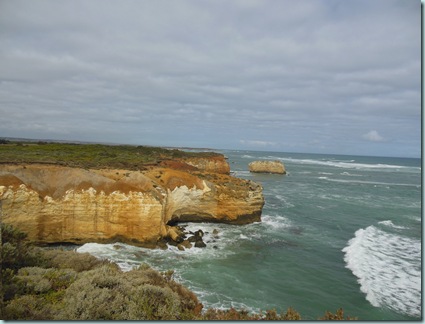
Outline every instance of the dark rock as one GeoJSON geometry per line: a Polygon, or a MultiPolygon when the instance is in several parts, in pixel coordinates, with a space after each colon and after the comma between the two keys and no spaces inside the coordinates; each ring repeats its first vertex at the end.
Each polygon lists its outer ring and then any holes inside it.
{"type": "Polygon", "coordinates": [[[197,236],[190,236],[188,239],[189,242],[196,242],[197,240],[197,236]]]}
{"type": "Polygon", "coordinates": [[[177,246],[178,250],[183,251],[185,250],[184,246],[182,244],[178,244],[177,246]]]}
{"type": "Polygon", "coordinates": [[[200,229],[199,230],[195,232],[195,236],[198,236],[202,238],[204,236],[204,232],[200,229]]]}
{"type": "Polygon", "coordinates": [[[205,248],[206,246],[206,244],[201,240],[197,240],[199,241],[196,241],[194,246],[198,248],[205,248]]]}
{"type": "Polygon", "coordinates": [[[173,246],[177,246],[179,243],[173,240],[169,240],[168,243],[169,245],[173,246]]]}
{"type": "Polygon", "coordinates": [[[192,245],[189,240],[185,240],[179,245],[182,245],[184,248],[189,249],[193,246],[192,245]]]}
{"type": "Polygon", "coordinates": [[[162,239],[158,241],[157,244],[160,249],[164,250],[168,249],[167,242],[165,239],[162,239]]]}

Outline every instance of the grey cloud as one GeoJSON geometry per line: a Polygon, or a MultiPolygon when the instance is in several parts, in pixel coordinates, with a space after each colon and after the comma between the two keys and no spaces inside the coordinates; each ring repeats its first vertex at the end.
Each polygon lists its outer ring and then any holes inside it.
{"type": "Polygon", "coordinates": [[[328,153],[337,148],[345,153],[369,154],[375,151],[366,146],[350,152],[341,141],[357,138],[380,125],[379,133],[386,138],[413,143],[411,155],[420,153],[420,21],[419,6],[407,1],[342,1],[338,0],[264,1],[168,1],[43,1],[13,0],[0,3],[0,110],[4,118],[0,131],[6,136],[16,136],[20,133],[55,138],[70,134],[86,140],[105,138],[110,141],[163,145],[206,146],[234,148],[262,143],[276,143],[272,149],[281,150],[298,147],[303,150],[318,150],[311,139],[316,138],[328,153]],[[397,135],[389,125],[398,127],[397,135]]]}

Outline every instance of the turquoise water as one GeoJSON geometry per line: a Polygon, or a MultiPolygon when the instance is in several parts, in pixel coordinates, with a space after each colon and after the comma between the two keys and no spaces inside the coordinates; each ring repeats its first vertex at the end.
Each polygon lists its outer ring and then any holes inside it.
{"type": "Polygon", "coordinates": [[[274,308],[281,312],[292,306],[306,319],[316,319],[328,309],[333,312],[342,307],[347,315],[355,316],[362,320],[402,320],[421,318],[421,160],[413,159],[241,151],[222,151],[227,157],[235,176],[252,180],[262,184],[266,201],[261,222],[240,226],[220,224],[185,224],[190,230],[204,229],[207,248],[179,251],[172,246],[167,250],[150,250],[117,243],[124,248],[117,250],[110,244],[86,244],[78,249],[118,262],[124,270],[145,262],[159,270],[175,269],[175,279],[195,291],[206,307],[226,308],[235,307],[256,311],[274,308]],[[251,174],[247,171],[249,161],[262,160],[281,160],[287,169],[288,175],[251,174]],[[212,234],[214,228],[220,232],[217,239],[212,234]]]}

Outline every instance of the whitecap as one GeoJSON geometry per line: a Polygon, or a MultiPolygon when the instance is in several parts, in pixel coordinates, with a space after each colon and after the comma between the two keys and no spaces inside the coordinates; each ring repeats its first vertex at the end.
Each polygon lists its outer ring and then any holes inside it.
{"type": "Polygon", "coordinates": [[[343,171],[345,172],[339,173],[342,175],[347,176],[362,177],[362,175],[349,173],[350,172],[343,171]]]}
{"type": "Polygon", "coordinates": [[[77,253],[88,253],[94,256],[99,259],[103,259],[111,261],[115,263],[124,271],[129,271],[138,266],[142,262],[136,261],[135,254],[140,248],[133,246],[121,243],[106,244],[94,243],[87,243],[76,249],[77,253]]]}
{"type": "Polygon", "coordinates": [[[373,306],[388,308],[400,313],[406,314],[410,316],[417,317],[421,316],[421,241],[393,234],[388,233],[373,226],[370,226],[365,229],[360,229],[355,233],[355,237],[351,239],[346,247],[342,250],[345,254],[344,258],[346,265],[358,279],[362,292],[366,294],[366,298],[373,306]]]}
{"type": "Polygon", "coordinates": [[[264,226],[272,228],[274,230],[278,229],[287,228],[291,226],[291,222],[286,218],[282,216],[277,216],[265,215],[263,216],[262,217],[262,223],[264,226]]]}
{"type": "Polygon", "coordinates": [[[331,179],[327,177],[318,177],[319,179],[334,182],[344,183],[363,184],[368,184],[373,185],[376,187],[377,185],[390,186],[399,186],[414,187],[418,186],[416,184],[400,183],[391,183],[372,181],[353,180],[339,179],[331,179]]]}
{"type": "Polygon", "coordinates": [[[406,227],[402,226],[396,225],[390,220],[386,220],[384,221],[378,222],[378,224],[380,224],[390,227],[397,229],[406,229],[406,227]]]}
{"type": "Polygon", "coordinates": [[[286,158],[269,156],[269,157],[265,159],[275,159],[295,163],[303,164],[318,165],[349,169],[399,169],[416,171],[420,171],[422,167],[416,167],[397,165],[378,163],[374,164],[362,163],[355,163],[355,160],[344,160],[322,159],[318,160],[312,159],[304,159],[286,158]]]}

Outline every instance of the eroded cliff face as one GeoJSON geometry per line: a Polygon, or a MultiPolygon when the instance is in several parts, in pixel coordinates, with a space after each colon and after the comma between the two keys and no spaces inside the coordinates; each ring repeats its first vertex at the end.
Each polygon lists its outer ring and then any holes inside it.
{"type": "Polygon", "coordinates": [[[199,169],[199,170],[214,173],[226,174],[230,174],[230,167],[223,155],[217,155],[219,156],[205,158],[201,157],[197,157],[187,158],[183,160],[186,163],[199,169]]]}
{"type": "Polygon", "coordinates": [[[158,169],[158,168],[146,173],[146,176],[156,181],[160,186],[166,190],[166,201],[164,205],[164,219],[167,224],[185,221],[205,221],[238,224],[245,224],[261,220],[261,213],[264,203],[264,199],[261,186],[251,181],[235,178],[228,175],[211,173],[195,172],[191,174],[169,169],[158,169]]]}
{"type": "Polygon", "coordinates": [[[11,224],[26,232],[31,240],[41,243],[70,242],[79,244],[87,242],[107,242],[120,241],[138,245],[153,246],[160,240],[172,234],[172,225],[180,221],[206,221],[242,224],[260,220],[264,200],[261,186],[250,181],[235,178],[225,174],[200,171],[200,167],[178,169],[167,167],[151,167],[143,171],[113,170],[88,170],[50,165],[31,165],[0,165],[0,199],[2,203],[3,222],[11,224]]]}
{"type": "Polygon", "coordinates": [[[250,163],[249,164],[249,170],[250,172],[259,173],[267,173],[282,174],[286,174],[286,170],[284,164],[280,161],[254,161],[250,163]]]}

